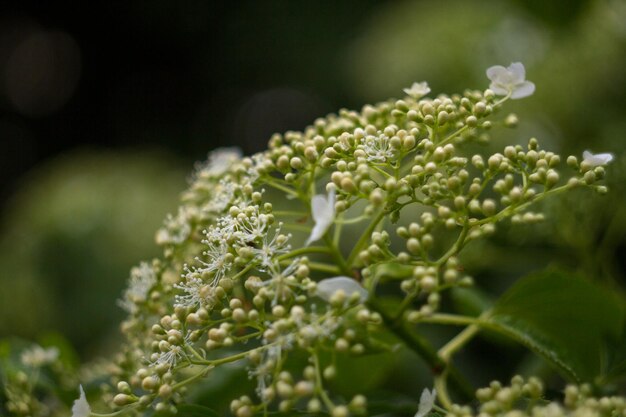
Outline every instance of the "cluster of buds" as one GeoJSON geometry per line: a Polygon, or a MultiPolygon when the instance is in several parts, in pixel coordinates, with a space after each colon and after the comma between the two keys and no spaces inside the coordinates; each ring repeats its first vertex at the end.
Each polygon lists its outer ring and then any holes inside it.
{"type": "MultiPolygon", "coordinates": [[[[401,299],[395,316],[402,326],[420,323],[440,309],[441,292],[453,287],[473,285],[472,278],[463,273],[458,256],[468,242],[492,233],[499,221],[530,222],[541,220],[543,216],[528,211],[530,204],[580,185],[606,190],[596,183],[603,178],[606,156],[587,154],[580,163],[576,157],[566,158],[574,173],[565,181],[559,171],[561,156],[541,149],[535,138],[525,146],[506,146],[502,152],[489,155],[466,155],[465,143],[488,141],[494,125],[516,126],[516,115],[499,115],[506,101],[531,95],[535,85],[525,80],[521,63],[509,66],[489,69],[490,89],[426,98],[430,90],[425,83],[412,85],[405,98],[366,106],[360,112],[344,110],[317,121],[303,131],[272,136],[268,150],[245,158],[235,148],[212,151],[206,164],[198,167],[176,216],[168,216],[156,239],[163,248],[163,257],[135,268],[121,304],[130,314],[122,327],[127,339],[114,381],[119,390],[112,400],[116,408],[172,410],[184,399],[187,387],[203,378],[211,378],[213,369],[232,362],[245,362],[257,389],[232,400],[230,409],[235,416],[246,417],[276,409],[283,411],[298,409],[337,417],[367,415],[367,399],[359,394],[348,400],[331,392],[327,383],[337,374],[336,355],[358,356],[393,349],[379,339],[390,319],[373,302],[382,288],[401,299]]],[[[448,410],[453,414],[466,415],[464,408],[448,410]]],[[[520,393],[529,385],[515,380],[520,393]]],[[[489,397],[503,398],[502,391],[489,397]]]]}
{"type": "Polygon", "coordinates": [[[474,417],[509,416],[513,417],[540,416],[565,417],[574,416],[620,416],[626,414],[626,398],[617,396],[594,397],[590,385],[569,385],[565,388],[563,402],[544,400],[544,385],[538,378],[532,377],[526,380],[520,376],[514,376],[508,386],[503,386],[499,381],[493,381],[488,387],[477,389],[476,396],[480,403],[477,414],[471,407],[454,405],[447,415],[453,417],[474,417]]]}

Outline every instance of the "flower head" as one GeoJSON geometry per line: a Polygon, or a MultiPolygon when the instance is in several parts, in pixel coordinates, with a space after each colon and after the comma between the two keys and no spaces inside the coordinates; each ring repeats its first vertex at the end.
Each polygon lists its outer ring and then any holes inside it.
{"type": "Polygon", "coordinates": [[[316,195],[312,198],[311,205],[312,216],[315,223],[310,235],[305,244],[306,247],[311,243],[322,238],[330,226],[334,222],[335,214],[335,191],[333,187],[327,196],[321,195],[316,195]]]}
{"type": "Polygon", "coordinates": [[[129,313],[134,314],[139,311],[138,305],[145,302],[147,299],[150,291],[157,282],[156,274],[153,268],[146,262],[142,262],[138,267],[132,267],[128,287],[125,291],[122,299],[118,301],[118,305],[129,313]]]}
{"type": "Polygon", "coordinates": [[[91,413],[91,409],[86,399],[86,396],[84,391],[82,385],[79,386],[80,395],[78,399],[74,401],[72,408],[72,417],[89,417],[91,413]]]}
{"type": "Polygon", "coordinates": [[[396,155],[396,150],[391,145],[391,141],[389,137],[383,133],[382,133],[377,136],[369,135],[361,139],[361,144],[363,149],[367,156],[368,161],[376,163],[385,163],[387,160],[394,159],[396,155]]]}
{"type": "Polygon", "coordinates": [[[594,154],[587,150],[583,151],[583,162],[588,164],[592,167],[594,167],[608,164],[610,162],[613,160],[613,155],[610,153],[606,153],[594,154]]]}
{"type": "Polygon", "coordinates": [[[418,410],[414,417],[423,417],[427,415],[431,410],[433,408],[434,402],[436,398],[436,390],[429,391],[426,387],[422,393],[420,399],[418,410]]]}
{"type": "Polygon", "coordinates": [[[419,82],[421,83],[414,82],[411,87],[403,90],[407,95],[417,100],[424,96],[428,94],[431,90],[426,82],[419,82]]]}
{"type": "Polygon", "coordinates": [[[45,349],[38,345],[34,345],[33,347],[23,352],[21,356],[21,360],[23,364],[33,367],[39,367],[56,361],[59,356],[59,351],[57,347],[52,347],[45,349]]]}
{"type": "Polygon", "coordinates": [[[342,290],[346,296],[350,296],[356,292],[360,297],[360,301],[363,302],[368,298],[368,291],[360,285],[357,281],[351,278],[343,276],[335,277],[324,279],[317,283],[316,295],[328,302],[335,293],[342,290]]]}
{"type": "Polygon", "coordinates": [[[493,66],[487,69],[486,74],[491,81],[489,88],[497,95],[511,95],[511,99],[520,99],[532,95],[535,90],[535,84],[529,81],[525,81],[525,69],[522,63],[516,62],[506,68],[499,65],[493,66]]]}
{"type": "Polygon", "coordinates": [[[236,147],[221,147],[223,148],[218,148],[209,153],[207,162],[205,164],[201,169],[202,173],[210,177],[218,177],[227,171],[230,167],[242,157],[242,151],[236,147]]]}

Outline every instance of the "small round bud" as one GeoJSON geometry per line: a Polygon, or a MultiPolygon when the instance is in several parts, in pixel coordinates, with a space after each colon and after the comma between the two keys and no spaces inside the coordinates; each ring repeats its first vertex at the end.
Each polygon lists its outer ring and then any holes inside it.
{"type": "Polygon", "coordinates": [[[349,411],[347,407],[342,405],[341,406],[337,406],[332,410],[331,415],[333,417],[349,417],[349,411]]]}
{"type": "Polygon", "coordinates": [[[321,401],[316,398],[312,398],[307,404],[307,410],[312,413],[318,413],[321,411],[322,407],[321,401]]]}
{"type": "Polygon", "coordinates": [[[491,216],[495,214],[496,210],[496,202],[491,199],[485,199],[482,204],[482,210],[485,216],[491,216]]]}
{"type": "Polygon", "coordinates": [[[125,394],[118,394],[114,397],[113,401],[116,406],[124,406],[132,402],[130,396],[125,394]]]}
{"type": "Polygon", "coordinates": [[[504,123],[505,127],[512,128],[516,127],[519,123],[519,120],[516,114],[511,113],[505,118],[504,123]]]}
{"type": "Polygon", "coordinates": [[[576,157],[571,155],[567,157],[567,165],[573,168],[578,168],[578,161],[576,157]]]}
{"type": "Polygon", "coordinates": [[[470,127],[476,127],[477,125],[478,120],[477,120],[476,116],[470,115],[472,116],[468,116],[465,120],[466,125],[470,127]]]}
{"type": "Polygon", "coordinates": [[[118,381],[117,387],[118,391],[122,393],[129,394],[131,393],[131,389],[129,384],[125,381],[120,381],[119,383],[118,381]]]}
{"type": "Polygon", "coordinates": [[[336,369],[333,365],[326,367],[323,371],[323,375],[325,379],[330,380],[334,379],[336,375],[336,369]]]}

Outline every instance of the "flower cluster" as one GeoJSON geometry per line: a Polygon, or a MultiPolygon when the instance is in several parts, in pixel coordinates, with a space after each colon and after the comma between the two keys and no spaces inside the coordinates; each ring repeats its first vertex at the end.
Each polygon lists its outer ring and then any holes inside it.
{"type": "Polygon", "coordinates": [[[0,381],[4,389],[0,393],[0,405],[0,412],[13,416],[19,416],[50,415],[58,412],[69,411],[60,406],[54,390],[49,389],[52,384],[56,390],[71,390],[77,383],[75,376],[61,359],[61,351],[56,347],[43,347],[37,344],[27,346],[22,349],[15,362],[11,362],[6,342],[1,346],[4,350],[0,355],[0,381]]]}
{"type": "MultiPolygon", "coordinates": [[[[118,392],[105,394],[115,409],[173,411],[185,400],[188,386],[212,376],[228,363],[243,363],[255,388],[232,399],[229,410],[238,417],[296,410],[338,417],[368,415],[368,398],[364,395],[335,393],[331,388],[344,360],[394,350],[386,335],[393,332],[400,341],[414,340],[405,332],[408,327],[450,318],[438,316],[444,290],[474,283],[463,270],[459,255],[469,242],[493,233],[499,222],[527,223],[543,220],[543,215],[529,211],[537,202],[575,187],[587,187],[605,192],[601,182],[611,155],[585,153],[581,162],[574,155],[566,158],[571,174],[563,174],[561,155],[542,149],[536,139],[487,155],[469,152],[467,143],[489,141],[495,125],[514,126],[517,117],[501,113],[506,101],[531,95],[536,87],[525,79],[524,67],[516,62],[507,68],[496,66],[487,70],[490,89],[426,98],[431,89],[423,82],[406,89],[404,98],[320,118],[303,131],[273,135],[266,151],[244,158],[236,148],[212,151],[206,163],[198,167],[176,215],[169,216],[156,237],[164,256],[134,268],[120,305],[130,314],[121,326],[127,340],[113,364],[112,381],[118,392]],[[379,295],[388,294],[398,301],[393,311],[386,308],[379,295]]],[[[415,416],[424,417],[435,406],[435,395],[450,414],[471,416],[471,412],[453,405],[441,380],[436,390],[424,391],[415,416]]],[[[506,394],[479,392],[485,413],[495,415],[506,394]]],[[[432,360],[433,369],[446,364],[447,356],[432,354],[419,342],[413,347],[432,360]]],[[[534,389],[534,382],[522,383],[516,379],[509,398],[534,389]]],[[[83,391],[73,410],[75,417],[90,414],[83,391]]]]}
{"type": "Polygon", "coordinates": [[[509,386],[503,386],[499,381],[494,381],[487,387],[477,390],[476,396],[480,404],[477,413],[467,406],[453,405],[447,414],[451,417],[466,417],[481,416],[486,417],[507,415],[520,417],[535,416],[567,417],[574,416],[618,416],[626,414],[626,398],[617,396],[605,396],[599,397],[593,396],[591,385],[568,385],[564,391],[564,398],[562,402],[544,400],[545,393],[544,384],[538,378],[532,377],[526,380],[518,375],[512,378],[509,386]]]}
{"type": "MultiPolygon", "coordinates": [[[[414,84],[403,99],[364,107],[361,112],[347,111],[318,120],[302,132],[290,132],[270,138],[268,151],[244,158],[234,149],[218,149],[196,172],[177,215],[168,217],[156,240],[164,249],[164,257],[135,269],[121,305],[131,314],[123,326],[129,340],[115,379],[119,392],[112,400],[116,407],[172,409],[184,399],[184,387],[201,378],[210,378],[215,367],[244,360],[256,387],[254,394],[244,393],[230,403],[233,415],[247,417],[274,408],[285,412],[297,408],[339,416],[367,414],[367,399],[361,394],[346,402],[326,387],[337,371],[335,354],[362,355],[390,348],[378,337],[393,320],[414,324],[430,320],[440,307],[441,292],[451,287],[472,285],[473,279],[462,272],[458,255],[468,242],[494,232],[497,223],[509,218],[516,223],[541,221],[544,217],[528,210],[544,198],[582,185],[598,189],[610,156],[585,153],[582,162],[571,155],[566,161],[573,171],[569,179],[562,179],[560,155],[541,149],[536,139],[530,139],[527,146],[507,146],[500,152],[485,156],[465,153],[464,144],[474,141],[486,142],[495,123],[510,125],[515,116],[499,116],[505,101],[529,96],[535,90],[520,63],[489,68],[490,89],[424,99],[431,91],[426,83],[414,84]],[[402,300],[393,318],[378,306],[377,293],[383,289],[401,294],[402,300]]],[[[434,403],[434,391],[424,397],[418,415],[425,415],[434,403]]]]}

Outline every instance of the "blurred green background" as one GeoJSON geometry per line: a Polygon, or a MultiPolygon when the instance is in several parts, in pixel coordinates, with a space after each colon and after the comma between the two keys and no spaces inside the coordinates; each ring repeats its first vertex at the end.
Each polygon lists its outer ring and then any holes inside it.
{"type": "Polygon", "coordinates": [[[487,88],[486,67],[521,60],[538,89],[532,97],[506,105],[522,119],[516,130],[494,130],[493,149],[502,149],[506,141],[524,143],[535,135],[545,148],[578,155],[585,149],[617,155],[607,172],[611,193],[603,198],[584,191],[549,204],[547,222],[537,226],[503,226],[493,238],[470,246],[464,261],[467,271],[496,294],[522,274],[554,264],[568,267],[623,291],[626,262],[626,0],[527,1],[499,0],[393,1],[356,0],[303,2],[283,1],[194,2],[151,1],[92,3],[26,1],[0,5],[0,137],[3,147],[0,175],[0,337],[11,335],[33,338],[50,331],[63,333],[86,359],[115,346],[116,326],[123,312],[115,305],[132,266],[159,253],[152,239],[166,213],[175,211],[178,196],[193,165],[215,147],[238,145],[248,154],[263,149],[271,133],[302,128],[318,117],[343,107],[358,108],[365,103],[402,95],[402,88],[426,79],[435,93],[487,88]]]}

